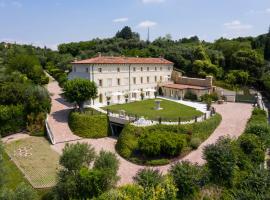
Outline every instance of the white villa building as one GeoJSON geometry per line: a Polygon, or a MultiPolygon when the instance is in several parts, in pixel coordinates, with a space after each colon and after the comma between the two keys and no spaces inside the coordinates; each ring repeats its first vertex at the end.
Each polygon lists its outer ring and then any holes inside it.
{"type": "Polygon", "coordinates": [[[72,71],[69,75],[69,79],[78,78],[84,78],[95,82],[98,87],[98,97],[93,103],[107,104],[107,97],[111,97],[110,102],[113,103],[125,102],[125,96],[128,96],[129,101],[133,101],[141,99],[140,94],[144,93],[145,98],[154,98],[154,93],[157,89],[158,84],[162,83],[164,84],[170,82],[173,69],[173,63],[163,58],[149,58],[127,57],[107,57],[99,55],[100,56],[89,59],[72,62],[72,71]]]}

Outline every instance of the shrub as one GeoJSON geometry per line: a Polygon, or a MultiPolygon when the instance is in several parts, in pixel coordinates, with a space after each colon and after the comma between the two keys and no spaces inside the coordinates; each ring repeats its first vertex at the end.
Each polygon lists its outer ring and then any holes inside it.
{"type": "Polygon", "coordinates": [[[145,163],[147,165],[156,166],[169,164],[170,162],[170,160],[166,159],[156,159],[154,160],[150,160],[145,163]]]}
{"type": "Polygon", "coordinates": [[[200,166],[191,164],[192,163],[186,162],[179,162],[172,166],[169,173],[172,176],[176,186],[178,189],[178,197],[181,199],[185,199],[188,197],[194,196],[199,190],[201,181],[203,180],[203,176],[202,169],[200,166]]]}
{"type": "Polygon", "coordinates": [[[46,114],[45,113],[41,113],[35,114],[36,113],[32,113],[28,115],[27,116],[27,127],[26,127],[29,132],[31,132],[32,135],[36,135],[36,136],[40,135],[44,135],[45,131],[45,129],[44,122],[46,118],[46,114]]]}
{"type": "Polygon", "coordinates": [[[94,160],[95,156],[95,150],[89,144],[85,143],[78,143],[74,144],[66,144],[63,150],[63,153],[61,157],[60,158],[60,164],[70,171],[75,170],[79,170],[81,167],[86,166],[84,167],[89,167],[90,163],[94,160]]]}
{"type": "Polygon", "coordinates": [[[217,101],[218,99],[218,94],[215,92],[214,92],[210,94],[205,94],[200,97],[201,101],[207,102],[207,100],[213,101],[217,101]]]}
{"type": "Polygon", "coordinates": [[[204,158],[207,162],[207,165],[210,172],[211,178],[214,182],[223,185],[227,186],[231,186],[232,184],[235,173],[236,160],[236,156],[230,139],[228,138],[219,138],[219,140],[214,144],[209,145],[205,147],[203,154],[204,158]]]}
{"type": "Polygon", "coordinates": [[[212,117],[202,122],[192,124],[180,125],[157,125],[146,127],[140,127],[134,126],[130,124],[126,125],[122,131],[117,141],[116,149],[121,156],[131,161],[136,163],[143,164],[145,161],[141,159],[139,148],[139,141],[141,137],[145,136],[145,134],[150,134],[154,132],[169,133],[174,133],[186,138],[193,137],[198,138],[202,141],[209,137],[209,136],[215,129],[219,124],[221,120],[221,115],[217,114],[212,117]],[[186,135],[192,132],[192,135],[188,137],[186,135]]]}
{"type": "Polygon", "coordinates": [[[109,191],[104,193],[95,200],[109,200],[107,199],[113,200],[130,199],[135,200],[139,200],[143,199],[144,195],[144,192],[142,187],[138,185],[133,184],[131,185],[127,185],[120,187],[116,189],[113,189],[109,191]]]}
{"type": "Polygon", "coordinates": [[[261,149],[262,147],[260,139],[256,135],[252,134],[243,134],[239,139],[239,144],[241,148],[245,154],[251,154],[254,150],[258,148],[261,149]]]}
{"type": "Polygon", "coordinates": [[[106,137],[111,134],[110,133],[109,125],[107,116],[105,115],[92,115],[81,113],[75,112],[71,112],[69,116],[69,125],[72,131],[77,135],[81,137],[90,138],[99,138],[106,137]]]}
{"type": "Polygon", "coordinates": [[[116,174],[119,168],[119,161],[114,153],[103,151],[105,150],[101,150],[97,158],[95,159],[94,166],[95,169],[104,170],[110,170],[111,172],[116,174]]]}
{"type": "Polygon", "coordinates": [[[184,146],[186,146],[186,140],[185,135],[181,134],[166,132],[161,132],[155,131],[157,132],[153,132],[145,134],[141,137],[139,139],[139,149],[143,154],[151,157],[152,156],[157,156],[161,155],[170,156],[176,156],[180,154],[184,146]]]}
{"type": "Polygon", "coordinates": [[[246,133],[250,134],[254,134],[262,138],[266,135],[270,134],[269,133],[269,126],[266,124],[267,125],[263,124],[257,124],[253,123],[255,124],[251,124],[247,127],[246,132],[246,133]]]}
{"type": "Polygon", "coordinates": [[[190,142],[189,146],[190,145],[192,149],[196,149],[200,146],[201,142],[202,141],[198,138],[191,138],[190,142]]]}
{"type": "Polygon", "coordinates": [[[2,136],[6,136],[12,133],[19,131],[23,128],[25,127],[25,118],[24,107],[21,105],[16,105],[18,106],[12,105],[8,106],[0,105],[0,135],[2,136]]]}
{"type": "Polygon", "coordinates": [[[184,99],[192,100],[193,101],[197,101],[198,99],[197,95],[191,91],[187,91],[184,96],[184,99]]]}
{"type": "Polygon", "coordinates": [[[119,179],[118,175],[117,177],[117,172],[119,168],[119,161],[114,153],[108,152],[102,150],[99,154],[94,163],[94,170],[98,170],[103,171],[106,175],[106,185],[111,188],[114,187],[119,179]]]}
{"type": "Polygon", "coordinates": [[[148,188],[155,187],[160,183],[162,182],[163,178],[162,174],[157,170],[152,169],[148,168],[146,168],[138,171],[136,175],[133,178],[136,183],[140,185],[144,188],[148,188]]]}

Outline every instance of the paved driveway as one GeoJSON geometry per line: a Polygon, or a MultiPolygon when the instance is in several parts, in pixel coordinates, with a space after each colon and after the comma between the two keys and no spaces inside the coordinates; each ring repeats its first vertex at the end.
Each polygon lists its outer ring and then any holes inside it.
{"type": "MultiPolygon", "coordinates": [[[[119,158],[120,162],[120,167],[118,173],[121,178],[119,182],[119,185],[127,184],[132,182],[132,177],[136,174],[139,169],[144,167],[132,163],[124,159],[117,154],[115,148],[116,140],[112,138],[90,139],[82,139],[72,134],[71,130],[69,129],[67,121],[68,119],[68,115],[71,105],[65,102],[61,96],[60,97],[61,90],[56,82],[51,82],[48,86],[48,90],[53,93],[52,100],[52,111],[49,117],[49,123],[56,139],[57,143],[51,147],[60,154],[66,143],[70,143],[81,142],[86,142],[90,144],[95,148],[97,152],[102,149],[116,153],[118,158],[119,158]],[[76,141],[69,141],[71,140],[78,140],[76,141]]],[[[238,137],[244,130],[247,122],[251,115],[252,107],[250,104],[236,103],[227,103],[220,105],[215,105],[216,111],[222,115],[222,120],[220,124],[210,137],[200,145],[200,146],[197,150],[193,151],[181,160],[187,160],[193,163],[203,164],[205,162],[202,157],[202,152],[204,147],[209,144],[215,143],[218,138],[222,136],[238,137]]],[[[154,167],[165,173],[170,168],[171,164],[159,167],[154,167]]]]}

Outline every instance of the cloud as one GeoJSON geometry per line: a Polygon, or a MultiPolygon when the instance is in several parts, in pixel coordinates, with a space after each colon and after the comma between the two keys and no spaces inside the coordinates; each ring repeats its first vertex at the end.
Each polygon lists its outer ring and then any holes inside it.
{"type": "Polygon", "coordinates": [[[121,18],[118,18],[113,20],[113,22],[118,23],[120,23],[128,21],[129,19],[125,17],[121,18]]]}
{"type": "Polygon", "coordinates": [[[228,29],[234,30],[237,31],[241,31],[248,30],[253,28],[253,26],[249,24],[242,24],[239,20],[235,20],[230,22],[224,23],[224,26],[228,29]]]}
{"type": "Polygon", "coordinates": [[[263,10],[253,10],[253,9],[248,11],[246,14],[250,15],[259,14],[270,14],[270,8],[267,8],[263,10]]]}
{"type": "Polygon", "coordinates": [[[13,1],[12,0],[11,5],[17,7],[22,7],[22,3],[18,1],[13,1]]]}
{"type": "Polygon", "coordinates": [[[143,22],[139,23],[137,27],[142,28],[146,28],[153,27],[157,25],[157,23],[152,21],[147,20],[145,21],[141,21],[143,22]]]}
{"type": "Polygon", "coordinates": [[[142,0],[142,3],[146,4],[151,3],[162,3],[166,1],[164,0],[142,0]]]}

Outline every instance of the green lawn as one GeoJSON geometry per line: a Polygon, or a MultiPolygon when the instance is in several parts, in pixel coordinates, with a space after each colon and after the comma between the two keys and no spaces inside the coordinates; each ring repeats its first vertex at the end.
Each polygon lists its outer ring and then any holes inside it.
{"type": "MultiPolygon", "coordinates": [[[[3,161],[5,172],[5,183],[4,181],[5,187],[6,187],[12,190],[15,190],[18,185],[22,183],[24,183],[30,186],[32,185],[29,182],[15,164],[9,157],[4,151],[3,156],[3,161]]],[[[50,191],[50,188],[45,188],[47,189],[36,189],[37,192],[40,198],[40,199],[50,191]]]]}
{"type": "Polygon", "coordinates": [[[156,120],[160,117],[164,119],[172,120],[173,121],[177,121],[180,116],[182,120],[186,121],[196,116],[200,116],[203,113],[199,111],[192,107],[187,106],[182,104],[167,100],[161,100],[161,106],[162,110],[154,110],[155,104],[155,99],[147,99],[149,100],[138,101],[130,103],[124,104],[113,105],[102,108],[104,109],[108,109],[114,111],[125,110],[127,114],[131,114],[136,115],[139,117],[143,116],[147,119],[151,119],[156,120]]]}
{"type": "MultiPolygon", "coordinates": [[[[12,159],[19,167],[22,171],[26,178],[31,184],[35,188],[48,188],[53,186],[56,184],[57,172],[60,166],[59,163],[59,155],[54,151],[50,147],[49,143],[45,138],[41,137],[30,137],[24,139],[12,142],[5,145],[5,148],[8,154],[12,159]],[[26,149],[26,151],[20,153],[19,149],[26,149]]],[[[24,183],[26,181],[21,178],[21,173],[15,173],[9,178],[14,179],[14,184],[22,179],[24,183]]],[[[13,185],[13,181],[9,183],[13,185]]],[[[12,185],[9,187],[13,187],[12,185]]]]}

